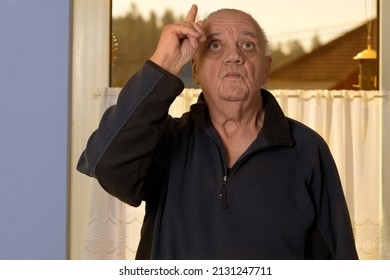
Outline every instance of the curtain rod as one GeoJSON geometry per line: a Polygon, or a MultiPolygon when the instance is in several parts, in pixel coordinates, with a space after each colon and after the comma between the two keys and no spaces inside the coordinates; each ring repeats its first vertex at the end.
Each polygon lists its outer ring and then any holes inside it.
{"type": "MultiPolygon", "coordinates": [[[[269,90],[275,97],[280,97],[281,95],[285,95],[289,98],[310,98],[317,97],[320,91],[320,97],[325,98],[329,96],[333,98],[342,98],[346,97],[355,98],[361,98],[365,97],[374,98],[383,98],[387,96],[381,91],[377,91],[341,90],[289,90],[280,89],[276,90],[269,90]]],[[[120,92],[121,88],[119,87],[110,87],[103,90],[93,90],[93,96],[96,97],[101,96],[102,92],[109,96],[115,96],[120,92]]],[[[191,91],[191,94],[198,95],[201,91],[200,89],[190,88],[185,88],[182,93],[184,93],[187,91],[191,91]]]]}
{"type": "MultiPolygon", "coordinates": [[[[329,97],[334,98],[343,98],[347,97],[354,98],[362,98],[366,97],[373,98],[384,98],[385,96],[384,94],[378,93],[372,94],[372,93],[367,96],[367,95],[360,93],[344,94],[340,93],[328,94],[321,93],[319,97],[321,98],[325,98],[329,97]]],[[[290,93],[285,95],[289,98],[303,98],[303,99],[307,98],[311,98],[318,97],[315,93],[307,94],[309,93],[304,94],[300,94],[290,93]]],[[[275,97],[279,97],[283,94],[279,93],[275,93],[274,95],[275,97]]]]}

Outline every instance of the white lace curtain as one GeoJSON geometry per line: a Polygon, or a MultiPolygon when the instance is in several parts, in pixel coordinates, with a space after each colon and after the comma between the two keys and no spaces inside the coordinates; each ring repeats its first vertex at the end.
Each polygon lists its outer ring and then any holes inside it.
{"type": "MultiPolygon", "coordinates": [[[[338,166],[351,216],[358,252],[360,259],[390,259],[390,219],[386,215],[390,210],[390,197],[385,197],[385,189],[390,187],[382,185],[383,172],[389,170],[389,166],[383,166],[387,161],[382,158],[384,156],[382,138],[384,117],[383,110],[384,94],[377,91],[346,91],[308,90],[274,90],[273,93],[282,107],[286,115],[302,122],[316,130],[328,143],[338,166]]],[[[137,208],[128,206],[104,192],[96,182],[91,195],[91,206],[87,231],[83,253],[83,259],[133,259],[137,248],[144,211],[143,205],[137,208]]],[[[179,116],[198,98],[199,90],[195,89],[185,89],[170,108],[170,115],[179,116]]],[[[109,88],[97,97],[101,99],[101,115],[108,106],[115,104],[120,88],[109,88]]]]}

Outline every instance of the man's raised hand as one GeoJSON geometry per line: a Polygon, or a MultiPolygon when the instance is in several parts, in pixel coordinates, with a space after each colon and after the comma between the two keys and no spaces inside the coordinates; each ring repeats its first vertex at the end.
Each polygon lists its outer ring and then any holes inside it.
{"type": "Polygon", "coordinates": [[[206,39],[203,30],[203,21],[195,22],[198,10],[197,5],[192,5],[192,6],[183,22],[164,26],[159,42],[155,51],[150,60],[157,64],[174,75],[178,74],[184,65],[191,61],[197,50],[199,45],[199,41],[205,41],[206,39]]]}

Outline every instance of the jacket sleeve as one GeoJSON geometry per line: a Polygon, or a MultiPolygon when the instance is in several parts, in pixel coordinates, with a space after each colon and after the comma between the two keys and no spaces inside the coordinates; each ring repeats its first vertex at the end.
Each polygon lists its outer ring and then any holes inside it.
{"type": "Polygon", "coordinates": [[[165,71],[152,62],[148,60],[142,67],[127,83],[119,94],[117,104],[106,110],[96,131],[90,136],[87,145],[80,158],[77,166],[77,170],[98,180],[100,184],[108,193],[133,206],[138,206],[145,198],[147,192],[144,187],[150,168],[155,149],[167,123],[171,119],[168,115],[168,111],[171,104],[184,88],[183,82],[175,76],[165,71]]]}
{"type": "Polygon", "coordinates": [[[341,183],[336,165],[327,144],[321,138],[318,142],[317,151],[313,157],[314,160],[312,172],[312,180],[310,186],[316,210],[317,222],[317,229],[322,240],[318,243],[319,237],[313,244],[314,251],[323,251],[323,241],[329,252],[327,258],[331,259],[346,260],[351,260],[358,259],[349,213],[341,183]]]}

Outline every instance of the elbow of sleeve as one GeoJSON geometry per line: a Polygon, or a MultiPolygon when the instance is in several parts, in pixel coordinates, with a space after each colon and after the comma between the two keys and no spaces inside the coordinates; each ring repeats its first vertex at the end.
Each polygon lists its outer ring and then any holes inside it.
{"type": "Polygon", "coordinates": [[[95,167],[91,165],[88,159],[85,155],[86,151],[84,151],[80,157],[76,167],[76,170],[79,171],[79,172],[91,177],[95,177],[95,167]]]}
{"type": "Polygon", "coordinates": [[[96,168],[96,172],[95,176],[97,179],[101,187],[110,194],[129,205],[136,207],[140,205],[143,199],[143,180],[140,180],[138,172],[123,168],[115,167],[108,165],[99,164],[96,168]]]}

